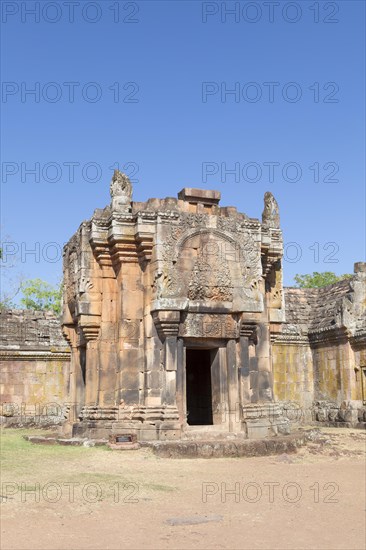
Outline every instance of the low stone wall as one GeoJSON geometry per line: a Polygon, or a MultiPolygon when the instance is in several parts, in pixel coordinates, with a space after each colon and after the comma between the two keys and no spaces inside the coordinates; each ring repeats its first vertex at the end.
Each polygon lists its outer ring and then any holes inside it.
{"type": "Polygon", "coordinates": [[[144,442],[140,443],[141,447],[146,447],[150,448],[154,454],[161,458],[230,458],[249,457],[273,455],[286,453],[296,453],[298,448],[306,444],[307,436],[306,432],[298,433],[274,438],[254,440],[220,441],[192,441],[144,442]]]}
{"type": "Polygon", "coordinates": [[[50,312],[45,312],[26,310],[7,310],[0,313],[0,419],[3,424],[21,426],[30,424],[43,426],[59,424],[64,421],[68,413],[68,402],[70,367],[70,350],[62,335],[59,319],[50,312]]]}
{"type": "Polygon", "coordinates": [[[366,427],[366,405],[364,405],[362,401],[343,401],[340,405],[335,402],[323,400],[321,401],[315,401],[313,405],[313,420],[329,426],[352,427],[366,427]]]}
{"type": "Polygon", "coordinates": [[[272,338],[272,362],[275,399],[283,403],[296,403],[302,411],[297,413],[289,407],[290,415],[301,417],[304,422],[317,422],[339,425],[359,426],[365,422],[366,384],[366,263],[355,263],[354,276],[323,288],[313,289],[285,288],[284,293],[286,320],[282,325],[280,332],[272,338]]]}

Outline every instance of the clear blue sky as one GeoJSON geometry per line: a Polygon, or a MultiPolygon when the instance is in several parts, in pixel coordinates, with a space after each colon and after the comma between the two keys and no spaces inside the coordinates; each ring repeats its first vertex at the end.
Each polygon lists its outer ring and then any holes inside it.
{"type": "Polygon", "coordinates": [[[176,195],[183,186],[219,189],[222,194],[221,205],[234,205],[252,217],[261,217],[264,191],[271,190],[279,202],[286,252],[284,263],[285,284],[291,285],[294,274],[318,271],[353,272],[353,263],[364,259],[365,200],[364,181],[365,121],[364,97],[365,5],[364,1],[312,2],[206,2],[194,1],[80,2],[2,2],[2,219],[2,240],[15,242],[20,254],[12,273],[56,283],[62,273],[62,261],[46,261],[54,258],[82,221],[109,202],[109,182],[116,163],[134,175],[134,200],[176,195]],[[36,254],[25,254],[26,250],[37,249],[36,254]],[[36,168],[36,176],[26,171],[36,168]]]}

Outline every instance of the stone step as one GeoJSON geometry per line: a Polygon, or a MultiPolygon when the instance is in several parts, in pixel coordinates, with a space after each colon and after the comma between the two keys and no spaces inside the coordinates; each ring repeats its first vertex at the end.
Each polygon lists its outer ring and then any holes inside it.
{"type": "Polygon", "coordinates": [[[250,457],[289,453],[296,453],[297,449],[306,443],[307,438],[305,432],[299,433],[299,432],[285,436],[280,436],[266,439],[250,440],[222,441],[212,440],[196,442],[196,441],[185,440],[175,441],[141,442],[141,447],[146,447],[151,448],[154,454],[162,458],[209,458],[250,457]]]}
{"type": "MultiPolygon", "coordinates": [[[[240,440],[247,439],[246,433],[242,432],[228,432],[223,430],[191,429],[190,428],[182,433],[181,439],[185,441],[196,440],[204,441],[207,440],[219,440],[223,441],[232,440],[240,440]]],[[[201,428],[207,428],[206,426],[201,428]]]]}

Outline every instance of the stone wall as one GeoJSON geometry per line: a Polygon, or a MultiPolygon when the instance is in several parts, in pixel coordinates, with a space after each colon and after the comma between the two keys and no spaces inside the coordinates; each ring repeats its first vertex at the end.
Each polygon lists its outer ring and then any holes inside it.
{"type": "Polygon", "coordinates": [[[353,277],[319,289],[284,288],[286,319],[281,331],[273,340],[272,355],[275,397],[280,401],[296,402],[301,406],[304,418],[327,422],[349,422],[354,425],[365,420],[366,383],[362,387],[362,377],[365,377],[366,358],[365,288],[366,278],[366,263],[356,263],[353,277]]]}
{"type": "Polygon", "coordinates": [[[309,345],[293,344],[284,343],[282,344],[274,344],[273,350],[274,395],[277,400],[282,402],[299,403],[306,414],[307,421],[311,416],[310,412],[314,397],[313,361],[310,347],[309,345]]]}
{"type": "Polygon", "coordinates": [[[0,413],[2,421],[9,425],[15,424],[20,425],[32,422],[38,424],[53,424],[64,420],[68,410],[70,355],[69,348],[62,335],[59,319],[49,312],[45,312],[26,310],[2,310],[0,314],[0,395],[1,409],[0,413]]]}

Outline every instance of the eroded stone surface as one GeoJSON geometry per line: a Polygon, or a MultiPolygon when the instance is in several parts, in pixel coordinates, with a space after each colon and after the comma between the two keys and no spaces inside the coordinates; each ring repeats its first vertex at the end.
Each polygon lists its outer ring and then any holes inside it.
{"type": "Polygon", "coordinates": [[[220,192],[190,188],[182,189],[177,198],[151,199],[144,203],[132,202],[132,185],[123,174],[115,172],[111,186],[112,204],[103,210],[96,210],[91,220],[82,224],[64,249],[65,292],[64,297],[63,330],[72,350],[71,397],[75,403],[73,433],[105,437],[110,432],[138,434],[138,440],[165,439],[180,439],[189,424],[213,424],[228,432],[243,431],[250,437],[275,435],[282,423],[279,410],[269,417],[265,404],[274,401],[270,349],[271,326],[280,324],[284,318],[281,259],[283,250],[277,203],[271,194],[266,193],[263,223],[237,211],[235,207],[219,207],[220,192]],[[245,406],[255,402],[263,413],[255,418],[245,412],[245,406]],[[210,373],[207,381],[203,371],[210,373]]]}
{"type": "Polygon", "coordinates": [[[310,420],[328,423],[347,423],[352,426],[365,422],[366,382],[366,263],[357,262],[353,277],[319,289],[285,288],[286,322],[282,324],[281,330],[273,340],[272,350],[275,394],[292,415],[293,419],[310,420]]]}
{"type": "Polygon", "coordinates": [[[0,386],[1,390],[0,413],[0,420],[3,424],[16,426],[35,425],[47,426],[64,422],[69,410],[68,397],[68,392],[70,361],[70,349],[62,334],[59,320],[52,312],[14,310],[0,310],[0,386]]]}

